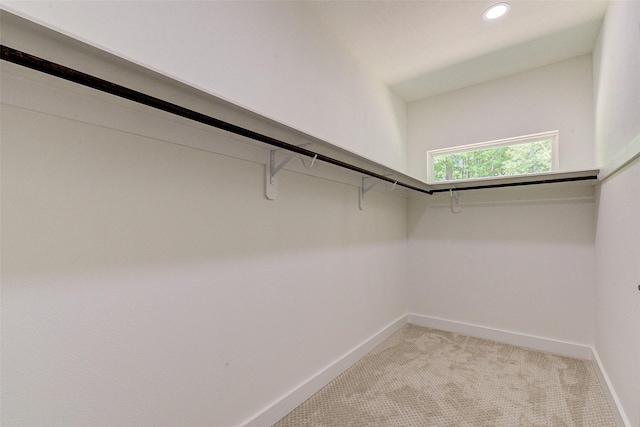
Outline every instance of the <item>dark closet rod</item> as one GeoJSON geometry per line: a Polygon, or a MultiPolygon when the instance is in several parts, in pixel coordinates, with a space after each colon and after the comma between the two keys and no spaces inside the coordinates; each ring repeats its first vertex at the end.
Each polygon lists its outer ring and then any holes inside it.
{"type": "Polygon", "coordinates": [[[421,193],[432,194],[431,191],[423,189],[395,180],[391,178],[309,150],[285,142],[218,119],[177,105],[105,80],[46,60],[0,44],[1,48],[2,60],[10,62],[57,77],[141,104],[179,116],[280,148],[287,150],[347,169],[404,187],[421,193]]]}
{"type": "Polygon", "coordinates": [[[598,179],[598,175],[589,175],[587,176],[568,177],[522,182],[503,183],[473,186],[469,186],[458,188],[454,188],[432,189],[430,193],[436,193],[454,191],[476,190],[481,189],[499,188],[519,186],[534,185],[577,181],[592,180],[598,179]]]}
{"type": "MultiPolygon", "coordinates": [[[[356,166],[256,132],[177,105],[160,99],[99,78],[0,44],[2,60],[10,62],[116,96],[163,111],[201,123],[280,148],[284,149],[353,171],[415,191],[427,194],[450,191],[449,188],[441,189],[426,190],[356,166]]],[[[451,189],[456,191],[519,186],[597,179],[597,175],[576,177],[552,179],[534,181],[473,186],[451,189]]]]}

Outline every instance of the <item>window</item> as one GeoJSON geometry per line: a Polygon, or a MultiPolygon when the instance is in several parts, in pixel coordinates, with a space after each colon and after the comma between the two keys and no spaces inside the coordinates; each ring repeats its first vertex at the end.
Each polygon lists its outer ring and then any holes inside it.
{"type": "Polygon", "coordinates": [[[428,173],[428,183],[458,180],[469,180],[505,176],[513,176],[558,171],[558,131],[542,133],[480,143],[437,150],[427,151],[428,173]]]}

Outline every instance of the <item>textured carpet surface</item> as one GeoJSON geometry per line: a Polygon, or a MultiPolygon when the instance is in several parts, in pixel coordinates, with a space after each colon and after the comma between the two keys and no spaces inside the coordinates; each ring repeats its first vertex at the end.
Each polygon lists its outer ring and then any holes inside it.
{"type": "Polygon", "coordinates": [[[517,426],[616,427],[614,419],[590,361],[559,356],[490,341],[412,325],[407,325],[321,390],[277,423],[276,427],[331,426],[411,426],[434,427],[495,426],[513,427],[517,426]]]}

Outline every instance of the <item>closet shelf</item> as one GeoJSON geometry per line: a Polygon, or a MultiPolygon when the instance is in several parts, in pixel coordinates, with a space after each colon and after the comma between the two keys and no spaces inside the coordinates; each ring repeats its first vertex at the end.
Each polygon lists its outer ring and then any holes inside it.
{"type": "Polygon", "coordinates": [[[569,182],[577,182],[582,181],[589,185],[594,185],[598,182],[599,169],[587,169],[588,170],[551,172],[513,176],[484,178],[433,183],[428,183],[428,188],[432,193],[447,192],[451,190],[455,191],[459,191],[483,189],[546,184],[569,182]]]}
{"type": "MultiPolygon", "coordinates": [[[[392,185],[428,195],[441,192],[457,191],[581,181],[589,182],[593,185],[598,179],[599,169],[576,171],[535,174],[516,176],[453,181],[438,183],[428,183],[336,146],[278,123],[244,110],[240,112],[241,108],[221,100],[217,100],[231,111],[236,118],[243,115],[250,118],[262,129],[272,129],[266,133],[259,133],[248,127],[243,127],[196,111],[153,96],[38,57],[3,45],[1,59],[25,67],[47,74],[136,103],[144,105],[153,109],[225,131],[251,141],[285,150],[307,158],[331,164],[367,177],[374,178],[392,185]],[[286,142],[278,136],[289,135],[286,139],[297,143],[286,142]],[[304,147],[312,144],[313,150],[304,147]],[[312,143],[298,144],[302,141],[312,143]]],[[[275,175],[284,163],[275,170],[272,165],[270,179],[274,180],[275,175]]],[[[361,190],[365,188],[364,181],[361,190]]]]}

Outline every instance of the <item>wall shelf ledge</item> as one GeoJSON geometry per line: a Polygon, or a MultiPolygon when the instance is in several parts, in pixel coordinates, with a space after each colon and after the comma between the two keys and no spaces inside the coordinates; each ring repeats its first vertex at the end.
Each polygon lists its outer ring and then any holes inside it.
{"type": "Polygon", "coordinates": [[[598,181],[599,169],[588,169],[586,170],[552,172],[502,177],[495,177],[465,180],[461,180],[433,183],[428,183],[431,193],[448,192],[451,190],[458,191],[520,186],[574,182],[584,181],[594,186],[598,181]]]}

